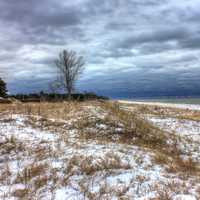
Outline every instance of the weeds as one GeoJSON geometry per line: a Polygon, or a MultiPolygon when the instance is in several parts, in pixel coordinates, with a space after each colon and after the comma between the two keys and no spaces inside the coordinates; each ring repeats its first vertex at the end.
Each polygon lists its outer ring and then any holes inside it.
{"type": "MultiPolygon", "coordinates": [[[[30,164],[18,172],[13,184],[23,183],[26,187],[23,189],[16,189],[12,194],[20,199],[28,199],[35,191],[41,191],[51,182],[50,192],[55,196],[54,192],[58,186],[62,186],[66,187],[72,184],[72,178],[79,176],[84,177],[79,183],[80,189],[86,198],[91,199],[109,199],[111,195],[116,195],[120,199],[129,199],[128,192],[131,187],[135,187],[136,195],[140,196],[142,192],[143,183],[148,182],[147,177],[142,175],[137,175],[131,184],[122,184],[110,195],[111,188],[105,178],[105,182],[101,186],[98,192],[94,192],[89,189],[93,181],[92,179],[98,174],[101,176],[109,176],[120,171],[134,171],[133,164],[128,160],[124,162],[125,158],[121,157],[119,152],[111,151],[105,152],[98,156],[90,154],[85,154],[75,151],[72,155],[68,154],[65,158],[61,158],[69,148],[79,149],[84,148],[84,144],[104,144],[105,147],[114,144],[124,146],[124,152],[121,146],[120,152],[125,156],[128,146],[133,147],[139,147],[154,156],[152,160],[153,162],[165,167],[168,173],[171,174],[199,175],[200,170],[197,162],[188,157],[185,160],[182,155],[184,154],[179,147],[183,140],[174,134],[170,135],[154,126],[143,117],[144,113],[151,113],[163,115],[163,109],[156,107],[153,109],[145,106],[128,110],[123,110],[121,104],[110,102],[85,102],[79,103],[75,102],[53,103],[36,103],[0,105],[0,112],[2,116],[12,116],[5,119],[2,117],[1,122],[9,124],[13,114],[19,114],[25,116],[25,125],[44,130],[48,130],[55,132],[59,135],[59,139],[53,142],[57,144],[52,144],[42,141],[31,149],[28,149],[14,137],[8,137],[0,143],[0,155],[9,155],[13,153],[26,152],[35,160],[31,166],[30,164]],[[49,166],[48,159],[64,160],[63,166],[59,169],[49,166]],[[74,140],[69,137],[73,136],[74,140]],[[133,185],[137,182],[137,185],[133,185]]],[[[154,188],[157,192],[157,199],[171,199],[172,189],[175,185],[171,184],[169,185],[164,185],[164,189],[154,188]]],[[[9,165],[0,172],[0,182],[9,184],[11,183],[9,177],[11,173],[9,165]]],[[[131,155],[138,167],[144,165],[145,159],[141,156],[131,155]]]]}
{"type": "Polygon", "coordinates": [[[31,179],[37,176],[39,176],[45,173],[46,170],[48,166],[47,164],[39,164],[35,163],[37,164],[32,164],[32,165],[27,167],[20,173],[18,175],[15,181],[17,183],[23,183],[27,184],[31,179]]]}

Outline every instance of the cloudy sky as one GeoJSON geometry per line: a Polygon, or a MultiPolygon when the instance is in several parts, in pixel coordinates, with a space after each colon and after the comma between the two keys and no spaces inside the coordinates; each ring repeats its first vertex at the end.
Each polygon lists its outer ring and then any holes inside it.
{"type": "Polygon", "coordinates": [[[75,0],[71,1],[61,0],[43,0],[39,1],[33,0],[0,0],[0,77],[4,78],[8,84],[8,88],[11,93],[24,92],[34,92],[42,90],[47,90],[49,86],[49,82],[55,78],[55,71],[54,60],[62,49],[67,48],[74,50],[85,57],[86,65],[85,71],[77,85],[78,90],[92,91],[102,94],[120,98],[124,97],[145,96],[176,95],[200,95],[200,0],[75,0]]]}

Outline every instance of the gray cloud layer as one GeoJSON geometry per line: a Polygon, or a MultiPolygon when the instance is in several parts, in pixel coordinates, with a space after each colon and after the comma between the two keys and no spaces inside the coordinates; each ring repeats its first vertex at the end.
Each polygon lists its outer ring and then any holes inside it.
{"type": "Polygon", "coordinates": [[[78,0],[70,1],[44,0],[40,1],[30,0],[0,0],[0,74],[8,83],[10,92],[30,92],[48,88],[49,81],[55,77],[53,60],[63,48],[70,48],[77,51],[84,56],[86,60],[87,68],[82,78],[78,83],[78,88],[82,90],[92,90],[104,94],[113,96],[150,95],[168,94],[179,95],[185,95],[200,94],[200,82],[198,78],[200,74],[199,60],[200,48],[200,27],[199,23],[200,11],[200,0],[111,0],[78,0]]]}

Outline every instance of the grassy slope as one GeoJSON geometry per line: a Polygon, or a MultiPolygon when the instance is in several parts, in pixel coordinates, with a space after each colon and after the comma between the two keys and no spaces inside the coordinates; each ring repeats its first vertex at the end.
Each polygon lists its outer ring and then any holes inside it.
{"type": "MultiPolygon", "coordinates": [[[[73,102],[69,103],[47,103],[0,105],[1,119],[1,123],[4,130],[7,123],[10,127],[21,115],[23,124],[13,125],[12,131],[17,133],[10,138],[8,130],[8,137],[2,132],[5,137],[0,146],[0,153],[2,160],[6,156],[10,156],[16,159],[16,155],[21,158],[32,158],[31,164],[24,164],[21,171],[18,172],[14,180],[9,180],[9,175],[13,171],[3,162],[1,168],[6,171],[0,175],[0,182],[4,185],[6,181],[9,184],[22,184],[26,186],[19,189],[15,189],[9,194],[23,198],[28,198],[37,193],[42,194],[41,189],[48,185],[52,190],[51,194],[57,195],[53,186],[57,188],[68,187],[72,184],[78,184],[79,195],[83,194],[84,198],[93,199],[102,199],[109,198],[109,188],[112,189],[111,185],[112,181],[107,182],[103,179],[98,183],[98,177],[102,177],[109,179],[114,178],[108,174],[117,174],[116,170],[121,170],[121,176],[129,172],[132,177],[133,170],[138,170],[138,176],[134,178],[127,184],[123,185],[122,189],[115,191],[111,196],[132,198],[133,194],[137,197],[142,196],[142,185],[140,193],[133,185],[139,181],[141,186],[149,177],[141,173],[140,166],[149,173],[156,167],[161,166],[165,171],[165,177],[176,175],[180,180],[181,186],[176,189],[181,191],[175,191],[174,183],[177,187],[177,182],[168,182],[159,180],[151,185],[150,191],[156,192],[154,196],[158,199],[168,198],[170,199],[173,192],[177,193],[185,190],[189,192],[190,187],[184,186],[184,182],[197,181],[200,169],[197,161],[193,160],[190,154],[180,147],[187,142],[184,138],[179,137],[175,134],[169,134],[154,126],[142,117],[146,114],[152,114],[161,116],[166,115],[177,115],[177,110],[165,111],[158,108],[146,107],[138,106],[125,109],[126,105],[121,105],[116,103],[102,102],[86,102],[80,103],[73,102]],[[22,141],[15,135],[23,132],[27,133],[31,130],[37,136],[36,130],[44,134],[48,132],[57,134],[53,141],[33,137],[31,141],[36,142],[35,146],[22,141]],[[62,165],[61,169],[51,166],[53,160],[62,165]],[[91,181],[98,187],[97,192],[91,191],[91,181]],[[74,180],[74,174],[79,176],[78,182],[74,180]],[[134,191],[131,194],[131,187],[134,191]],[[30,129],[25,129],[26,125],[30,129]],[[16,132],[15,128],[20,128],[16,132]],[[134,165],[139,166],[134,169],[134,165]],[[29,152],[27,156],[25,152],[29,152]]],[[[197,190],[196,195],[199,195],[197,190]]]]}

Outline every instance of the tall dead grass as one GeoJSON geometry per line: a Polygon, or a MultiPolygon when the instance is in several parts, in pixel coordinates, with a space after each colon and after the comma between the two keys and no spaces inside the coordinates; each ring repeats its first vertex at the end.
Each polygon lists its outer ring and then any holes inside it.
{"type": "MultiPolygon", "coordinates": [[[[29,117],[37,116],[41,117],[40,119],[36,118],[32,118],[32,125],[38,125],[40,121],[40,126],[51,129],[55,128],[64,132],[69,128],[78,130],[80,138],[95,140],[102,142],[109,142],[109,141],[122,143],[131,145],[135,145],[147,148],[155,153],[155,160],[157,163],[169,165],[172,171],[179,170],[190,173],[199,171],[199,168],[196,163],[191,160],[187,162],[183,161],[181,157],[182,152],[181,151],[177,144],[182,141],[174,135],[170,135],[152,125],[152,124],[139,116],[137,110],[122,110],[120,104],[112,102],[93,101],[83,102],[75,102],[52,103],[43,102],[41,103],[30,103],[0,104],[0,114],[21,114],[31,116],[29,117]],[[98,114],[94,114],[96,108],[99,108],[98,114]],[[68,128],[64,125],[70,121],[68,128]],[[112,136],[117,136],[118,140],[112,136]],[[105,128],[97,128],[103,126],[105,128]]],[[[146,112],[150,110],[139,107],[146,112]]]]}

